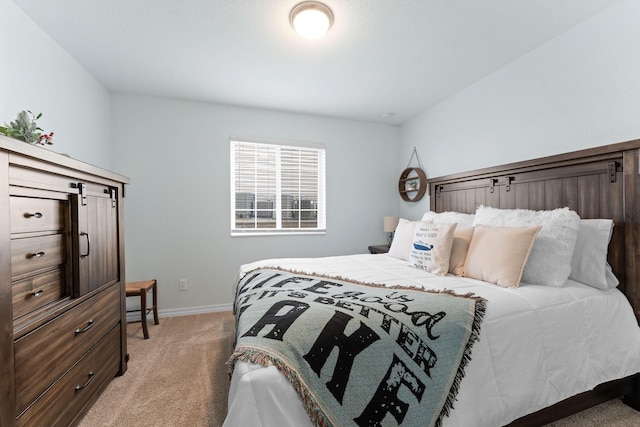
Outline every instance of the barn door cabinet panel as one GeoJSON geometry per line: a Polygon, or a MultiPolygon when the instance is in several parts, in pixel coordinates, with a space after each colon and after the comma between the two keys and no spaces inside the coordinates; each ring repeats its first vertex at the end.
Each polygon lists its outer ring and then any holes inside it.
{"type": "Polygon", "coordinates": [[[65,425],[75,424],[114,376],[126,372],[126,331],[123,208],[124,187],[128,178],[106,170],[0,135],[0,301],[0,426],[65,425]]]}
{"type": "Polygon", "coordinates": [[[72,198],[72,202],[74,216],[73,227],[73,235],[77,236],[75,251],[80,255],[74,258],[77,267],[73,270],[77,273],[75,283],[79,284],[75,292],[81,295],[108,284],[116,282],[118,278],[117,245],[117,200],[116,191],[113,187],[103,186],[90,190],[86,184],[78,183],[80,194],[72,198]]]}

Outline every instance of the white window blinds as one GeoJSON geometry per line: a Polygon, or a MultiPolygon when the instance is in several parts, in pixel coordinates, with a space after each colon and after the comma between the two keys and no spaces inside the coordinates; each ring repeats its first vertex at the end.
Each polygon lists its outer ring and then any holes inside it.
{"type": "Polygon", "coordinates": [[[262,143],[231,140],[231,196],[232,220],[231,229],[232,235],[288,233],[324,233],[325,227],[325,148],[262,143]]]}

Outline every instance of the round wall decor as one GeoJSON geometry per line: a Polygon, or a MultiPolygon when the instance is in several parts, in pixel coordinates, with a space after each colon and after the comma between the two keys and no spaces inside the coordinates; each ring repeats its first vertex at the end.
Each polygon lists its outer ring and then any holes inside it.
{"type": "Polygon", "coordinates": [[[407,167],[401,174],[399,180],[398,187],[401,198],[405,201],[409,202],[413,202],[421,200],[425,194],[427,188],[426,175],[422,168],[418,167],[407,167]]]}

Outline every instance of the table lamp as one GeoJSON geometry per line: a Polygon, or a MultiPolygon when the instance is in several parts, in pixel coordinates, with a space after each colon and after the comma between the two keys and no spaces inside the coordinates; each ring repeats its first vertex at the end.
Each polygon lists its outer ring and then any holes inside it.
{"type": "Polygon", "coordinates": [[[388,233],[388,241],[389,247],[393,241],[394,233],[399,222],[399,217],[391,216],[385,216],[383,222],[383,224],[384,232],[388,233]]]}

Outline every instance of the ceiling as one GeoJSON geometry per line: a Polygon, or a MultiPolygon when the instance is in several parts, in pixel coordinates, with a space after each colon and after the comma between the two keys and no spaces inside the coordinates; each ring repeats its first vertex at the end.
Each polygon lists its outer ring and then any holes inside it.
{"type": "Polygon", "coordinates": [[[614,0],[324,0],[334,13],[334,24],[325,38],[313,41],[300,38],[289,25],[289,11],[300,0],[12,0],[106,87],[115,92],[163,96],[214,103],[396,124],[402,123],[612,5],[614,0]]]}

